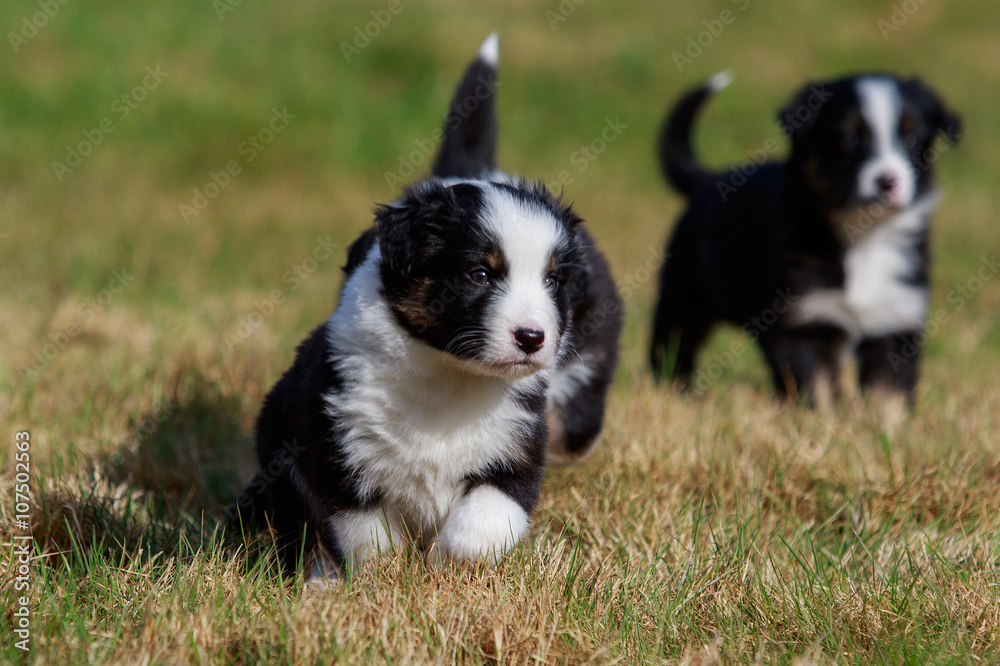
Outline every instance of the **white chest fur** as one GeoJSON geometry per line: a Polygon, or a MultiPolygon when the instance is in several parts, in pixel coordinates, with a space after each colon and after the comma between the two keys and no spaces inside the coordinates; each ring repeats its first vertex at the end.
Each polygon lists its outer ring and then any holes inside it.
{"type": "Polygon", "coordinates": [[[533,417],[516,399],[517,390],[542,386],[542,373],[516,380],[472,375],[449,365],[447,356],[414,339],[396,323],[378,293],[374,261],[367,261],[352,277],[344,291],[340,305],[328,323],[328,334],[336,352],[335,366],[345,382],[343,388],[326,396],[327,412],[338,425],[346,466],[354,474],[363,495],[380,497],[385,508],[401,515],[411,530],[438,530],[463,492],[466,476],[485,470],[492,462],[517,456],[519,434],[533,417]]]}
{"type": "Polygon", "coordinates": [[[936,202],[935,197],[927,197],[911,207],[878,224],[855,239],[843,257],[844,283],[843,288],[817,290],[805,295],[796,306],[795,320],[799,325],[821,323],[839,325],[855,340],[865,337],[880,336],[914,330],[921,326],[926,316],[928,299],[927,289],[909,282],[920,260],[916,250],[916,241],[926,229],[928,219],[936,202]]]}
{"type": "Polygon", "coordinates": [[[352,360],[346,365],[355,367],[346,373],[355,376],[346,389],[327,398],[327,411],[341,426],[347,468],[355,474],[364,495],[380,495],[383,504],[401,514],[412,529],[439,527],[464,489],[464,479],[470,474],[484,470],[491,462],[516,455],[517,432],[527,425],[531,417],[496,379],[489,385],[482,381],[464,382],[457,378],[419,378],[380,371],[352,360]]]}

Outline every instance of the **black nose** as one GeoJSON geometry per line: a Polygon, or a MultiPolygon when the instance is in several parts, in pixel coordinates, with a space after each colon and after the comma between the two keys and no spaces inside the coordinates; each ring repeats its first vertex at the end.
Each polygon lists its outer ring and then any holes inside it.
{"type": "Polygon", "coordinates": [[[544,331],[521,328],[514,331],[514,337],[518,348],[528,354],[532,354],[536,352],[543,346],[544,338],[544,331]]]}
{"type": "Polygon", "coordinates": [[[889,192],[893,190],[897,182],[896,177],[890,174],[884,174],[877,177],[876,184],[880,192],[889,192]]]}

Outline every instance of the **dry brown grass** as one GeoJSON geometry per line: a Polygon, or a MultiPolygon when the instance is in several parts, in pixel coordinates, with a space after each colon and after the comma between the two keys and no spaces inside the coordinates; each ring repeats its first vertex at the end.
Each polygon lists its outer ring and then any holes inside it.
{"type": "MultiPolygon", "coordinates": [[[[39,663],[651,663],[999,663],[1000,655],[1000,280],[991,280],[958,307],[947,299],[995,249],[1000,136],[990,91],[1000,89],[995,1],[923,8],[907,27],[884,43],[874,24],[890,10],[872,5],[753,3],[691,68],[678,75],[670,54],[718,10],[701,6],[586,2],[555,32],[543,16],[558,3],[483,3],[474,17],[462,3],[411,4],[353,65],[342,61],[337,42],[369,17],[369,5],[306,0],[279,6],[244,3],[221,23],[204,3],[136,4],[110,12],[69,4],[17,59],[0,61],[0,280],[0,417],[6,442],[15,430],[30,430],[37,552],[31,568],[32,659],[39,663]],[[327,235],[345,247],[370,221],[370,206],[393,197],[381,174],[438,124],[454,79],[479,37],[501,30],[502,164],[550,181],[616,115],[631,126],[567,189],[621,278],[637,282],[627,306],[622,365],[613,390],[603,442],[584,464],[550,471],[529,539],[496,570],[433,570],[412,553],[391,554],[326,594],[302,594],[300,580],[280,581],[271,566],[268,541],[221,533],[221,512],[253,470],[251,428],[263,395],[289,363],[295,343],[333,307],[342,257],[328,262],[293,292],[280,278],[327,235]],[[848,394],[828,415],[775,401],[756,351],[745,354],[701,397],[651,385],[643,358],[655,282],[641,271],[660,246],[682,202],[663,189],[651,148],[663,107],[684,87],[725,67],[736,68],[737,82],[708,109],[697,144],[711,165],[739,159],[774,133],[771,115],[799,80],[874,65],[923,74],[964,115],[970,139],[940,159],[944,203],[935,220],[934,308],[946,307],[952,319],[929,341],[916,410],[887,420],[885,407],[848,394]],[[77,170],[57,184],[48,167],[148,65],[160,61],[173,76],[77,170]],[[235,153],[236,145],[284,102],[299,118],[194,221],[185,226],[176,207],[235,153]],[[123,266],[137,277],[33,379],[18,370],[123,266]],[[245,341],[227,350],[222,337],[276,288],[287,298],[245,341]]],[[[12,535],[13,447],[0,452],[0,538],[12,535]]],[[[9,621],[14,608],[11,553],[2,552],[9,621]]],[[[24,7],[0,7],[0,25],[19,26],[24,7]]],[[[727,349],[734,332],[715,338],[706,355],[727,349]]],[[[25,657],[5,641],[0,661],[25,657]]]]}

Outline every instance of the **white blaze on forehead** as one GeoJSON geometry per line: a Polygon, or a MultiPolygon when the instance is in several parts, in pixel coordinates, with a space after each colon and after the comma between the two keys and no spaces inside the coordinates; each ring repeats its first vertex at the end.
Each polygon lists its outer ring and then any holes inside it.
{"type": "Polygon", "coordinates": [[[563,240],[564,232],[559,222],[546,209],[521,202],[508,192],[494,188],[485,192],[484,224],[499,241],[510,269],[508,278],[513,282],[535,282],[537,277],[543,279],[548,273],[553,252],[563,240]]]}
{"type": "Polygon", "coordinates": [[[866,198],[874,197],[880,194],[877,182],[881,175],[893,175],[899,183],[890,202],[903,208],[912,202],[915,192],[915,174],[908,154],[899,141],[898,130],[902,109],[902,101],[898,86],[892,78],[861,78],[856,85],[862,114],[872,134],[872,154],[860,170],[858,186],[859,195],[866,198]]]}
{"type": "Polygon", "coordinates": [[[509,270],[505,278],[497,285],[501,292],[492,320],[488,325],[497,352],[514,345],[510,341],[512,330],[528,326],[541,328],[545,335],[544,348],[535,354],[540,362],[554,361],[558,340],[558,315],[552,293],[544,284],[550,270],[553,253],[565,239],[565,232],[559,220],[544,208],[520,201],[510,193],[495,187],[488,187],[484,192],[483,225],[498,241],[509,270]]]}

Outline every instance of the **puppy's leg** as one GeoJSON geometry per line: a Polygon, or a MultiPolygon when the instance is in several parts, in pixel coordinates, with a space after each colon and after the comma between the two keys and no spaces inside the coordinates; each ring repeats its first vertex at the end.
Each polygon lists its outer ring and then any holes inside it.
{"type": "Polygon", "coordinates": [[[919,378],[920,348],[914,341],[914,332],[877,338],[869,338],[862,341],[857,350],[859,374],[858,381],[864,395],[874,409],[882,425],[891,433],[902,423],[909,408],[913,406],[915,388],[919,378]]]}
{"type": "Polygon", "coordinates": [[[677,350],[674,371],[674,377],[680,382],[683,389],[687,390],[691,388],[690,379],[694,370],[696,354],[702,345],[710,329],[710,324],[699,321],[687,321],[679,330],[676,346],[677,350]]]}
{"type": "Polygon", "coordinates": [[[550,440],[548,452],[548,463],[560,465],[575,462],[587,456],[592,450],[597,440],[603,425],[607,386],[598,386],[591,383],[575,387],[575,393],[563,402],[557,402],[551,399],[547,416],[550,434],[550,440]]]}
{"type": "Polygon", "coordinates": [[[607,391],[612,380],[615,364],[615,350],[602,349],[595,352],[588,352],[556,374],[549,387],[547,419],[549,427],[548,463],[566,464],[580,460],[591,452],[603,427],[607,391]]]}
{"type": "Polygon", "coordinates": [[[321,586],[335,583],[342,572],[342,566],[358,568],[380,552],[390,552],[402,547],[405,542],[405,531],[401,520],[394,512],[386,511],[381,507],[366,509],[356,509],[341,511],[327,518],[321,532],[322,548],[317,556],[307,584],[321,586]]]}
{"type": "Polygon", "coordinates": [[[265,477],[263,485],[250,487],[246,492],[254,492],[263,494],[263,502],[268,508],[263,518],[273,531],[279,564],[285,576],[294,575],[302,555],[311,552],[315,544],[315,532],[307,519],[309,510],[299,493],[284,471],[271,478],[265,477]]]}
{"type": "Polygon", "coordinates": [[[659,379],[661,375],[678,381],[682,388],[689,389],[689,382],[694,370],[695,360],[698,351],[708,334],[711,327],[709,323],[698,320],[679,320],[672,314],[658,313],[652,348],[650,354],[650,359],[655,379],[659,379]]]}
{"type": "Polygon", "coordinates": [[[671,257],[663,267],[660,278],[660,292],[653,320],[653,326],[649,358],[652,372],[655,380],[659,381],[662,375],[672,378],[676,376],[676,335],[681,326],[681,322],[686,316],[686,303],[681,286],[683,282],[677,259],[671,257]]]}
{"type": "Polygon", "coordinates": [[[919,378],[920,348],[915,342],[913,332],[876,338],[866,338],[858,345],[857,354],[859,370],[859,383],[862,390],[866,392],[881,389],[904,394],[908,401],[912,401],[913,394],[919,378]]]}
{"type": "Polygon", "coordinates": [[[781,330],[762,337],[760,341],[772,371],[772,377],[777,391],[795,401],[804,397],[809,405],[826,410],[832,409],[833,400],[839,395],[840,353],[847,338],[846,333],[839,328],[826,326],[813,326],[790,330],[781,330]]]}
{"type": "Polygon", "coordinates": [[[380,552],[390,552],[402,547],[405,542],[405,529],[398,515],[381,507],[369,509],[358,509],[340,512],[328,519],[348,566],[356,566],[362,564],[380,552]]]}
{"type": "Polygon", "coordinates": [[[491,484],[483,484],[471,489],[453,508],[432,547],[432,560],[439,565],[447,558],[460,562],[483,561],[495,567],[507,552],[527,533],[529,526],[529,516],[521,504],[501,489],[491,484]]]}

